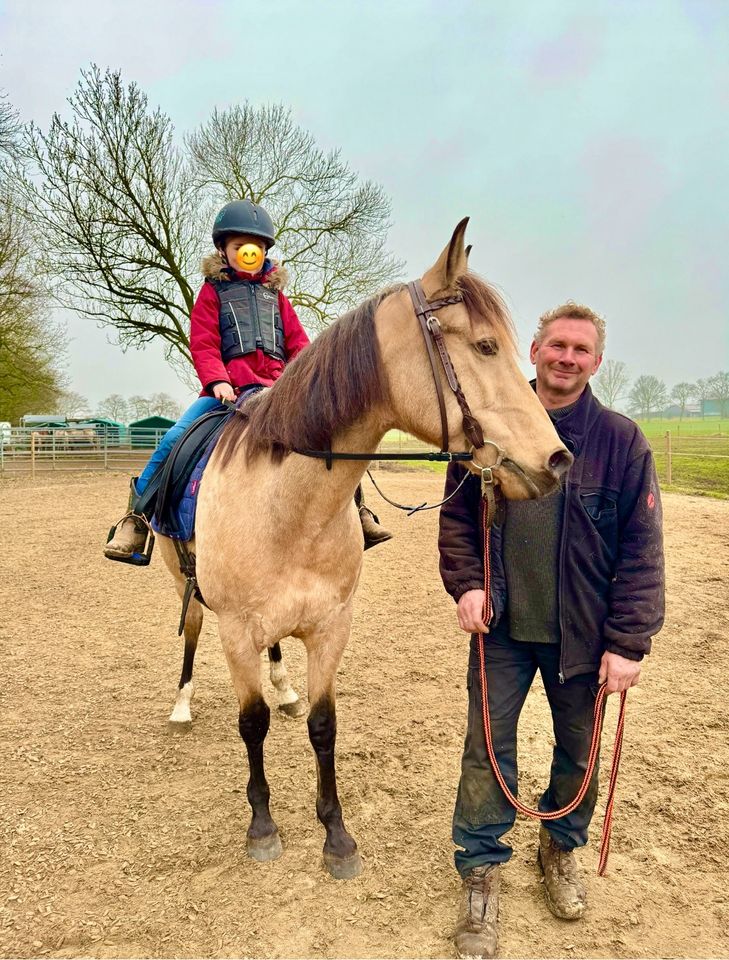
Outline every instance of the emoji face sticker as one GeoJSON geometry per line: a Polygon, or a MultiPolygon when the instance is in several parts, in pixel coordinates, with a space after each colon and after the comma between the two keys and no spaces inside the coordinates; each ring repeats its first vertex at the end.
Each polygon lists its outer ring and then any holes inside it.
{"type": "Polygon", "coordinates": [[[249,273],[257,273],[263,265],[264,259],[264,254],[262,249],[256,243],[244,243],[236,252],[236,260],[238,268],[242,271],[249,273]]]}

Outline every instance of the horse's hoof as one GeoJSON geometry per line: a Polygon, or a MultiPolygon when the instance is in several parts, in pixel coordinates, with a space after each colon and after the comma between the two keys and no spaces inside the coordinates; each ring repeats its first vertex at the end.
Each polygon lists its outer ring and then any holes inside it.
{"type": "Polygon", "coordinates": [[[327,870],[332,877],[339,880],[353,879],[361,874],[363,868],[360,855],[357,850],[354,854],[346,858],[341,858],[325,852],[324,855],[324,863],[327,870]]]}
{"type": "Polygon", "coordinates": [[[192,730],[192,720],[178,721],[168,718],[168,729],[171,734],[186,734],[192,730]]]}
{"type": "Polygon", "coordinates": [[[297,719],[302,717],[306,714],[307,710],[305,703],[300,699],[297,700],[290,703],[281,704],[277,707],[280,713],[289,718],[297,719]]]}
{"type": "Polygon", "coordinates": [[[266,862],[275,860],[282,855],[283,849],[279,833],[277,832],[261,838],[247,837],[247,852],[249,857],[259,862],[266,862]]]}

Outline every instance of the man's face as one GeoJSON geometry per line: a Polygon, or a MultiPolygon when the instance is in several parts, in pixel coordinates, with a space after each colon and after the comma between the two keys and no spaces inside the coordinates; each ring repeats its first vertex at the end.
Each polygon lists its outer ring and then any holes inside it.
{"type": "Polygon", "coordinates": [[[537,393],[553,407],[565,406],[575,401],[582,393],[589,379],[598,370],[603,356],[597,353],[598,332],[590,320],[560,317],[550,323],[545,330],[544,337],[540,345],[533,341],[530,350],[530,359],[536,367],[537,379],[537,393]]]}

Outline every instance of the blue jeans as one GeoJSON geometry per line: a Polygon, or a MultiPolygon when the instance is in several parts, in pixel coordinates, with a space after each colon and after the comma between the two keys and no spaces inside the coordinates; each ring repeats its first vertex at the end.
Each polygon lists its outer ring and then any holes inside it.
{"type": "MultiPolygon", "coordinates": [[[[591,743],[594,707],[598,686],[596,672],[572,677],[563,683],[559,681],[560,644],[513,641],[505,629],[497,627],[485,639],[485,660],[494,751],[502,774],[512,793],[517,795],[517,724],[523,705],[536,673],[539,668],[551,711],[555,743],[549,785],[539,800],[538,809],[545,812],[558,810],[573,800],[583,780],[591,743]]],[[[462,771],[453,819],[453,840],[458,848],[455,853],[456,868],[463,877],[477,865],[507,862],[513,849],[500,839],[512,828],[516,812],[507,800],[493,774],[486,749],[482,718],[480,674],[478,668],[478,635],[473,635],[471,643],[468,682],[469,703],[468,726],[462,761],[462,771]]],[[[597,798],[597,765],[585,798],[570,815],[544,823],[557,845],[565,851],[587,843],[588,829],[597,798]]]]}
{"type": "Polygon", "coordinates": [[[169,455],[177,440],[192,423],[206,413],[216,409],[223,409],[223,404],[214,397],[203,396],[198,398],[182,415],[163,437],[136,483],[137,494],[142,494],[150,480],[169,455]]]}

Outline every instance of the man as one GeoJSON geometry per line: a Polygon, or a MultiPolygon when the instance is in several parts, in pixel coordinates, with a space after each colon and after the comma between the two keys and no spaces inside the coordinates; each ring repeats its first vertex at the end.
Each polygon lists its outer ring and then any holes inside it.
{"type": "MultiPolygon", "coordinates": [[[[441,509],[439,545],[444,586],[456,601],[459,627],[472,635],[468,678],[469,700],[468,726],[453,824],[456,866],[464,882],[455,938],[459,957],[492,957],[496,952],[500,866],[511,857],[511,847],[503,840],[516,816],[494,777],[486,750],[482,723],[477,631],[484,632],[488,695],[495,754],[509,789],[517,791],[516,733],[518,717],[538,668],[552,713],[555,742],[549,786],[538,801],[541,812],[557,811],[574,799],[585,774],[592,731],[594,703],[599,683],[606,681],[609,694],[638,684],[642,659],[663,622],[663,563],[660,498],[652,455],[645,437],[633,421],[600,405],[587,383],[601,365],[605,336],[605,321],[588,308],[569,302],[542,316],[529,355],[536,368],[535,391],[575,460],[558,493],[540,500],[502,501],[491,534],[492,580],[490,622],[485,624],[479,477],[469,477],[460,492],[441,509]]],[[[538,853],[548,909],[563,920],[581,918],[587,899],[572,850],[586,843],[597,792],[597,770],[584,799],[570,815],[541,824],[538,853]]],[[[447,473],[446,496],[453,492],[467,468],[451,463],[447,473]]]]}

